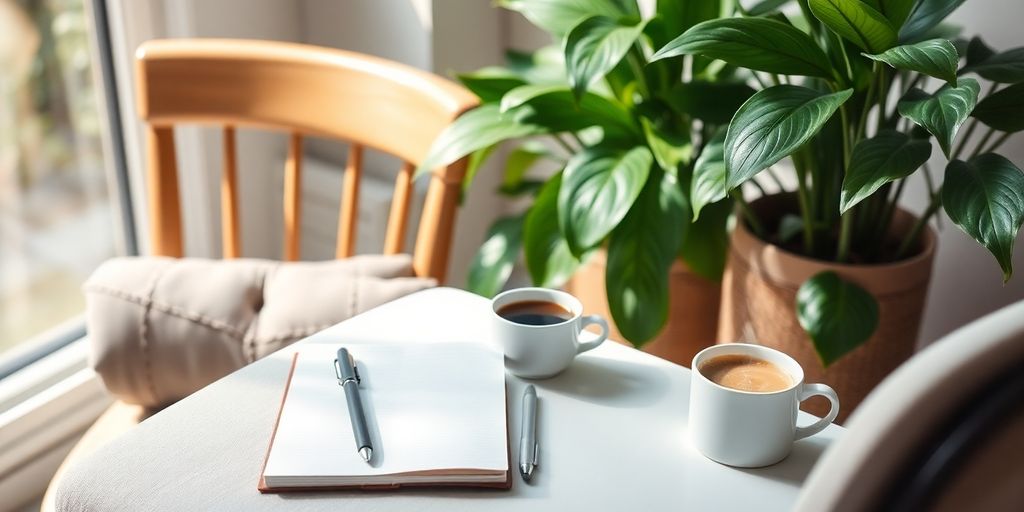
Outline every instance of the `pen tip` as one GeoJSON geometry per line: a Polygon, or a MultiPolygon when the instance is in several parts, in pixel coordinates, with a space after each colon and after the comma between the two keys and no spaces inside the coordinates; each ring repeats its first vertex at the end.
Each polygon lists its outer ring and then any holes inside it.
{"type": "Polygon", "coordinates": [[[359,453],[364,460],[365,462],[369,463],[370,460],[372,456],[372,449],[368,447],[362,447],[364,448],[360,448],[359,453]]]}
{"type": "Polygon", "coordinates": [[[535,466],[531,464],[520,464],[520,472],[522,477],[524,481],[528,482],[531,480],[533,471],[535,466]]]}

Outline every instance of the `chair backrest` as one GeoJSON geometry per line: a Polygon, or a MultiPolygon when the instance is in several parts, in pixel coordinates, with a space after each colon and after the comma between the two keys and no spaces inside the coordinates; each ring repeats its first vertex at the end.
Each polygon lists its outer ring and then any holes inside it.
{"type": "MultiPolygon", "coordinates": [[[[369,148],[399,157],[404,162],[396,180],[383,251],[386,255],[402,252],[408,222],[413,170],[422,161],[434,139],[454,118],[477,105],[477,99],[457,84],[405,65],[346,51],[291,43],[243,40],[192,39],[186,40],[155,40],[142,44],[137,53],[137,86],[140,117],[146,122],[148,153],[148,193],[152,250],[155,255],[182,256],[182,234],[173,126],[187,122],[223,126],[224,158],[221,185],[223,252],[225,258],[240,257],[235,127],[252,127],[289,133],[289,151],[284,171],[284,259],[299,259],[303,136],[307,135],[347,140],[350,144],[341,202],[336,254],[340,259],[353,255],[363,150],[369,148]]],[[[467,165],[464,160],[432,171],[413,253],[415,274],[444,280],[461,182],[467,165]]]]}
{"type": "Polygon", "coordinates": [[[918,353],[881,383],[853,414],[841,439],[825,453],[809,475],[797,505],[797,511],[956,510],[1019,510],[1024,502],[1024,390],[1024,300],[989,315],[954,332],[918,353]]]}

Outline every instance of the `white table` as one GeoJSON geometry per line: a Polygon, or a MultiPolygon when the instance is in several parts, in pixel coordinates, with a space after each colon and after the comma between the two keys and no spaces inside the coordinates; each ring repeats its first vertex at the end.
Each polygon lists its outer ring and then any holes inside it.
{"type": "MultiPolygon", "coordinates": [[[[579,357],[568,370],[553,379],[538,381],[540,462],[531,484],[524,484],[514,469],[512,491],[474,490],[407,490],[383,493],[347,492],[260,495],[255,489],[295,345],[231,374],[156,415],[73,468],[63,480],[57,496],[58,510],[351,510],[488,511],[655,510],[692,511],[789,510],[814,462],[843,429],[834,426],[811,438],[796,443],[791,457],[772,467],[750,470],[729,468],[706,459],[691,446],[686,432],[690,370],[616,343],[608,343],[579,357]]],[[[411,343],[452,342],[489,343],[489,301],[463,291],[442,287],[411,295],[360,315],[298,343],[368,342],[406,340],[411,343]]],[[[517,455],[522,380],[508,375],[509,419],[514,467],[517,455]]],[[[813,419],[802,413],[801,424],[813,419]]]]}

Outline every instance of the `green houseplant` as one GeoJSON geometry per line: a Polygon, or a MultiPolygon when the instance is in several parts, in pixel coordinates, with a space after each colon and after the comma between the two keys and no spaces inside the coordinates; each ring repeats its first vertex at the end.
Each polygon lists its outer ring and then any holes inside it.
{"type": "Polygon", "coordinates": [[[501,193],[529,197],[527,212],[497,220],[475,260],[468,279],[471,290],[490,296],[501,289],[522,249],[532,281],[541,286],[561,286],[588,256],[604,247],[607,251],[606,287],[610,312],[621,334],[638,347],[656,335],[668,317],[668,272],[680,257],[693,273],[715,281],[721,278],[727,240],[725,225],[733,206],[725,196],[701,204],[702,214],[694,223],[689,197],[694,168],[721,163],[700,156],[720,150],[712,138],[754,90],[745,83],[750,76],[706,59],[649,61],[652,54],[682,30],[717,17],[732,5],[718,0],[657,1],[653,15],[643,19],[634,0],[500,0],[500,6],[519,12],[558,41],[557,45],[529,54],[510,52],[507,65],[458,76],[480,98],[483,105],[461,117],[438,139],[419,172],[470,155],[469,179],[496,145],[526,139],[511,151],[506,162],[501,193]],[[545,161],[554,162],[559,171],[543,180],[527,176],[529,166],[545,161]]]}
{"type": "Polygon", "coordinates": [[[996,150],[1024,126],[1024,47],[997,53],[977,38],[967,41],[956,38],[956,29],[940,23],[965,0],[801,0],[766,2],[759,14],[738,8],[736,17],[705,21],[684,31],[652,56],[654,62],[684,58],[709,58],[754,71],[761,89],[737,110],[723,139],[724,166],[696,167],[691,201],[695,215],[701,215],[702,205],[719,199],[787,157],[796,173],[796,197],[777,215],[767,215],[741,202],[744,226],[761,240],[811,260],[833,262],[838,270],[821,271],[802,282],[791,306],[825,368],[869,341],[879,324],[879,305],[872,293],[841,275],[846,268],[895,265],[922,251],[921,235],[941,208],[957,226],[993,253],[1006,281],[1012,275],[1011,251],[1024,217],[1024,173],[996,150]],[[907,227],[893,234],[894,218],[907,181],[915,176],[927,181],[930,200],[926,210],[907,227]],[[934,138],[947,162],[941,181],[927,166],[934,138]],[[991,82],[985,95],[974,74],[991,82]],[[988,127],[980,138],[970,136],[981,124],[988,127]],[[784,14],[775,8],[796,4],[784,14]]]}

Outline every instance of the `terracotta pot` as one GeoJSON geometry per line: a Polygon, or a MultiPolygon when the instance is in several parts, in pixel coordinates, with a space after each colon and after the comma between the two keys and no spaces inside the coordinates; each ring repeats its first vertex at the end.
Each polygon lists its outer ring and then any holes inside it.
{"type": "MultiPolygon", "coordinates": [[[[693,357],[700,350],[714,343],[717,329],[721,292],[720,283],[714,282],[692,273],[682,262],[677,260],[670,270],[669,281],[669,314],[666,326],[657,337],[642,347],[644,351],[684,366],[689,367],[693,357]]],[[[628,345],[615,326],[610,313],[607,300],[605,283],[606,251],[600,250],[581,266],[566,285],[565,290],[581,299],[586,314],[600,314],[608,320],[611,328],[610,338],[628,345]]]]}
{"type": "MultiPolygon", "coordinates": [[[[753,235],[741,222],[737,222],[732,235],[727,267],[723,282],[723,300],[718,335],[718,343],[741,341],[754,342],[778,349],[794,357],[804,367],[807,382],[823,382],[833,387],[840,397],[841,409],[838,421],[843,421],[875,386],[914,352],[931,274],[936,241],[934,232],[929,228],[921,235],[920,248],[916,255],[896,263],[867,265],[840,264],[806,258],[765,242],[753,235]],[[826,369],[819,360],[807,335],[798,322],[795,311],[795,296],[801,284],[813,275],[826,270],[834,271],[844,279],[857,284],[872,294],[879,303],[879,325],[873,336],[864,344],[846,355],[826,369]]],[[[776,219],[793,198],[785,196],[768,196],[751,204],[764,220],[776,219]]],[[[895,237],[908,232],[915,219],[909,212],[897,210],[889,236],[895,237]]],[[[804,410],[820,416],[828,412],[828,404],[813,398],[802,406],[804,410]]]]}

